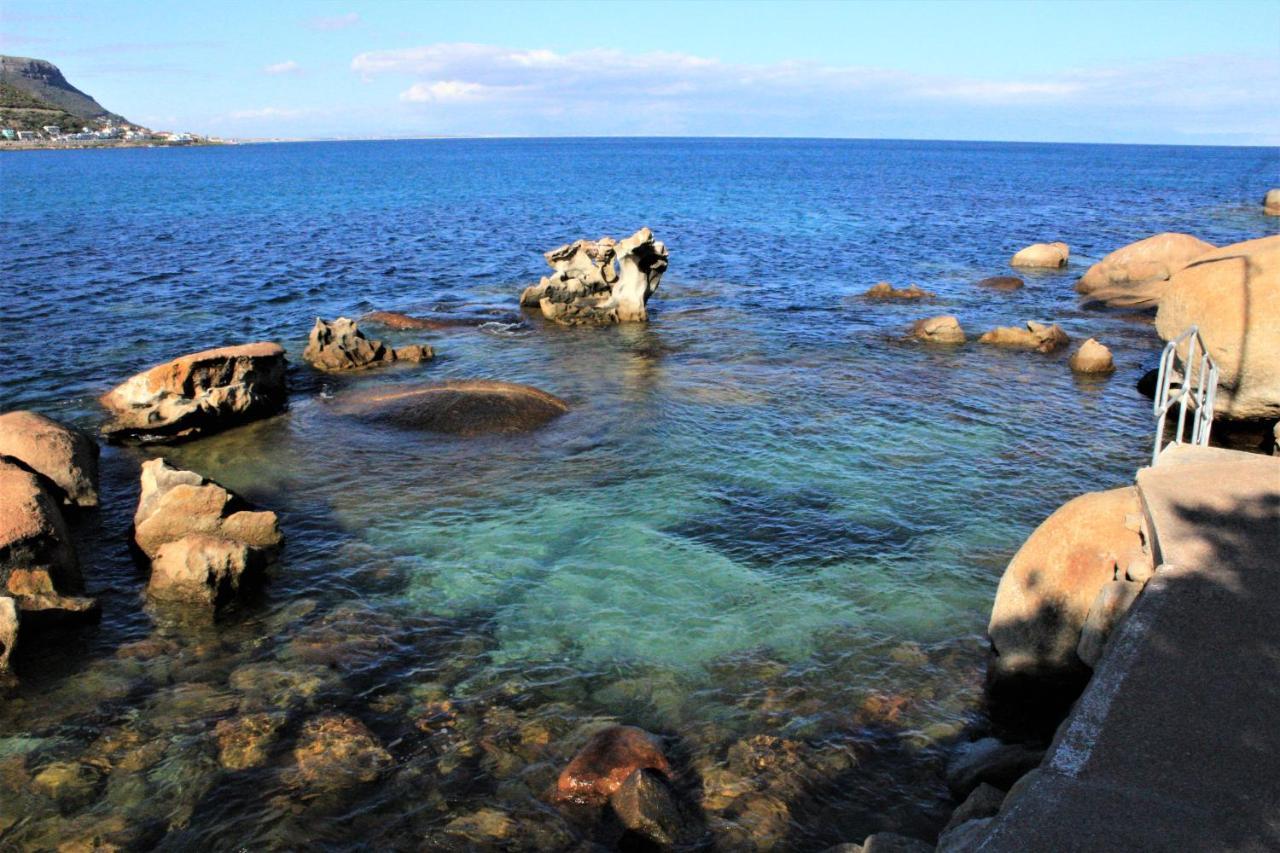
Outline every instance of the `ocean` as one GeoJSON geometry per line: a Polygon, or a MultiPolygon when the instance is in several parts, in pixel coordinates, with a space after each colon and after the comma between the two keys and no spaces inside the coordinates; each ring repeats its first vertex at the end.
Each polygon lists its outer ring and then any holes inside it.
{"type": "Polygon", "coordinates": [[[951,808],[939,769],[951,742],[981,728],[985,622],[1002,568],[1036,524],[1073,495],[1130,484],[1154,440],[1150,404],[1135,387],[1161,350],[1147,314],[1080,306],[1071,285],[1091,263],[1124,244],[1162,231],[1185,231],[1219,246],[1280,231],[1259,202],[1280,171],[1277,149],[884,141],[713,139],[530,139],[306,143],[187,148],[23,152],[0,157],[0,410],[28,408],[92,430],[104,419],[95,398],[132,374],[186,352],[261,339],[280,342],[291,356],[289,411],[269,420],[175,447],[104,447],[102,508],[72,519],[89,592],[102,601],[102,623],[18,649],[19,686],[0,710],[0,832],[19,847],[44,847],[104,832],[137,849],[566,848],[602,839],[599,825],[548,806],[547,789],[585,735],[608,720],[640,726],[663,737],[680,772],[677,784],[717,846],[814,850],[886,829],[929,838],[951,808]],[[139,594],[146,577],[127,550],[141,461],[162,454],[279,513],[287,547],[262,596],[212,624],[178,622],[148,610],[139,594]],[[624,237],[646,225],[668,246],[671,262],[643,325],[565,329],[520,312],[518,293],[547,271],[541,252],[577,238],[624,237]],[[406,432],[341,417],[332,404],[348,391],[465,378],[526,382],[567,400],[570,413],[533,433],[465,438],[406,432]],[[300,358],[315,317],[359,316],[380,309],[466,323],[434,332],[364,330],[393,344],[429,342],[438,353],[430,364],[339,377],[316,374],[300,358]],[[360,719],[394,760],[375,782],[333,788],[299,773],[296,740],[310,719],[335,712],[360,719]],[[1029,320],[1058,322],[1076,343],[1094,336],[1113,349],[1118,371],[1105,379],[1073,377],[1066,357],[995,349],[971,342],[983,330],[1029,320]],[[251,713],[276,715],[261,764],[237,771],[219,763],[228,723],[251,713]],[[972,337],[964,347],[932,348],[903,339],[914,319],[954,313],[972,337]],[[1028,243],[1056,240],[1072,247],[1067,269],[1014,272],[1008,258],[1028,243]],[[29,778],[59,761],[86,767],[75,797],[51,797],[29,778]],[[927,302],[870,302],[860,294],[880,280],[934,292],[927,302]],[[1027,282],[1013,293],[974,286],[981,278],[1013,273],[1027,282]]]}

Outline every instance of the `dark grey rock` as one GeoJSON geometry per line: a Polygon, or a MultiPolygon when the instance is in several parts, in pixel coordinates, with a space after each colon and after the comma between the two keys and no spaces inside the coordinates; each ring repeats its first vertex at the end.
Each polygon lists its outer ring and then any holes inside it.
{"type": "Polygon", "coordinates": [[[967,821],[946,832],[940,837],[936,850],[940,853],[965,853],[977,849],[978,845],[984,840],[995,818],[989,817],[980,819],[967,821]]]}
{"type": "Polygon", "coordinates": [[[1005,791],[986,783],[981,783],[953,813],[942,832],[944,834],[963,823],[973,820],[990,817],[998,813],[1005,798],[1005,791]]]}
{"type": "Polygon", "coordinates": [[[934,850],[933,846],[921,840],[889,832],[881,832],[868,836],[862,846],[863,853],[930,853],[934,850]]]}
{"type": "Polygon", "coordinates": [[[669,785],[656,772],[640,769],[633,772],[610,798],[610,804],[621,822],[628,830],[662,847],[674,847],[686,835],[684,818],[669,785]]]}
{"type": "Polygon", "coordinates": [[[955,797],[966,796],[983,782],[1005,790],[1024,774],[1038,766],[1043,758],[1044,752],[1018,744],[1007,744],[995,738],[986,738],[959,746],[947,764],[946,779],[949,788],[955,797]]]}

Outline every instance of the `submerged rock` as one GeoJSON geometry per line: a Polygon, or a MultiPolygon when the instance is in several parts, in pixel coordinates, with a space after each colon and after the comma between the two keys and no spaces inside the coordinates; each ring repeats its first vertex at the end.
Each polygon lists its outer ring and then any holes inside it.
{"type": "Polygon", "coordinates": [[[1049,353],[1069,344],[1069,339],[1065,332],[1056,324],[1046,325],[1033,321],[1027,321],[1026,328],[1008,327],[1000,327],[985,333],[979,338],[979,342],[999,346],[1034,350],[1043,353],[1049,353]]]}
{"type": "Polygon", "coordinates": [[[195,472],[174,468],[161,459],[152,459],[142,465],[140,501],[134,517],[133,543],[151,560],[152,573],[147,589],[148,595],[158,600],[216,606],[246,591],[283,542],[276,515],[268,511],[252,511],[241,498],[195,472]]]}
{"type": "Polygon", "coordinates": [[[345,394],[335,406],[340,413],[372,421],[387,423],[403,428],[470,436],[492,432],[516,432],[534,429],[569,411],[563,400],[533,387],[504,382],[477,380],[451,382],[402,390],[371,390],[345,394]]]}
{"type": "Polygon", "coordinates": [[[1173,274],[1184,268],[1195,259],[1213,250],[1213,245],[1187,234],[1167,232],[1146,238],[1113,251],[1091,267],[1076,283],[1075,288],[1087,302],[1099,302],[1118,307],[1144,307],[1156,305],[1173,274]]]}
{"type": "Polygon", "coordinates": [[[1010,263],[1014,267],[1037,268],[1059,268],[1067,265],[1069,256],[1069,246],[1062,242],[1032,244],[1022,249],[1013,256],[1010,263]]]}
{"type": "Polygon", "coordinates": [[[1013,276],[994,276],[979,280],[976,284],[980,287],[984,287],[1003,292],[1010,292],[1023,288],[1025,283],[1023,279],[1013,276]]]}
{"type": "Polygon", "coordinates": [[[1069,367],[1075,372],[1085,374],[1109,374],[1115,371],[1115,367],[1111,352],[1108,348],[1093,338],[1088,338],[1072,355],[1069,360],[1069,367]]]}
{"type": "Polygon", "coordinates": [[[967,796],[983,783],[996,788],[1006,789],[1028,772],[1039,765],[1044,755],[1044,750],[1032,749],[1022,745],[1005,743],[993,737],[989,737],[962,745],[956,749],[946,766],[946,781],[953,794],[959,797],[967,796]]]}
{"type": "Polygon", "coordinates": [[[175,441],[214,432],[277,413],[286,405],[285,354],[279,344],[263,342],[208,350],[179,357],[134,376],[99,399],[113,417],[101,430],[109,440],[175,441]]]}
{"type": "Polygon", "coordinates": [[[655,240],[650,228],[643,228],[621,242],[605,236],[596,241],[580,240],[546,252],[544,256],[554,272],[521,293],[520,304],[527,307],[538,306],[545,318],[567,325],[590,324],[606,324],[647,320],[646,303],[656,290],[668,265],[668,254],[664,243],[655,240]]]}
{"type": "Polygon", "coordinates": [[[56,493],[63,503],[92,508],[98,504],[98,445],[89,435],[34,412],[15,411],[0,415],[0,457],[12,457],[45,479],[56,489],[56,493]]]}
{"type": "Polygon", "coordinates": [[[303,727],[293,753],[296,766],[295,781],[306,786],[326,790],[337,790],[373,781],[395,762],[364,724],[353,717],[337,714],[328,714],[309,720],[303,727]]]}
{"type": "Polygon", "coordinates": [[[957,318],[952,315],[943,315],[920,320],[913,325],[912,335],[915,339],[930,343],[949,344],[963,344],[966,339],[965,333],[957,318]]]}
{"type": "MultiPolygon", "coordinates": [[[[1156,331],[1165,342],[1173,339],[1196,324],[1220,370],[1214,416],[1232,419],[1280,419],[1280,235],[1229,245],[1205,254],[1173,275],[1160,302],[1156,318],[1156,331]]],[[[1180,356],[1186,355],[1186,343],[1182,345],[1180,356]]]]}
{"type": "Polygon", "coordinates": [[[1142,513],[1137,491],[1134,486],[1079,496],[1059,508],[1033,532],[1007,566],[998,586],[988,630],[995,653],[988,672],[994,681],[1025,676],[1051,678],[1080,670],[1081,664],[1076,652],[1085,621],[1100,589],[1132,562],[1148,558],[1139,525],[1128,524],[1129,517],[1142,513]]]}
{"type": "Polygon", "coordinates": [[[317,318],[303,356],[312,366],[325,371],[335,372],[373,368],[399,362],[418,363],[429,360],[434,356],[432,348],[426,345],[414,345],[397,348],[388,347],[380,341],[367,339],[358,328],[356,322],[343,316],[331,322],[317,318]]]}
{"type": "Polygon", "coordinates": [[[630,831],[661,847],[673,847],[688,835],[683,814],[670,786],[659,774],[640,768],[628,776],[619,788],[610,798],[610,805],[622,824],[630,831]]]}
{"type": "Polygon", "coordinates": [[[556,783],[556,798],[561,801],[592,805],[603,805],[617,791],[631,774],[639,770],[651,770],[669,777],[671,768],[656,737],[634,726],[611,726],[596,733],[574,757],[561,773],[556,783]]]}
{"type": "Polygon", "coordinates": [[[95,798],[103,778],[102,772],[93,766],[79,762],[67,761],[58,761],[46,766],[33,777],[33,787],[37,792],[56,801],[65,812],[84,806],[95,798]]]}
{"type": "Polygon", "coordinates": [[[215,727],[214,734],[219,749],[219,763],[228,770],[238,771],[266,764],[269,749],[275,742],[286,720],[285,714],[260,712],[241,715],[233,718],[220,720],[215,727]]]}
{"type": "Polygon", "coordinates": [[[869,289],[862,295],[866,298],[871,299],[906,300],[914,300],[932,298],[934,294],[921,288],[917,284],[912,284],[904,288],[894,288],[889,282],[880,282],[869,289]]]}

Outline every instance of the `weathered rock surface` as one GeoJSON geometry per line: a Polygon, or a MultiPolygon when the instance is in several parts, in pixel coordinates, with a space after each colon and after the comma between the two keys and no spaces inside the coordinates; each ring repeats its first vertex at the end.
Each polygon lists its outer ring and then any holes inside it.
{"type": "Polygon", "coordinates": [[[978,342],[1007,347],[1029,349],[1044,353],[1052,352],[1068,344],[1069,339],[1065,332],[1056,324],[1046,325],[1033,321],[1027,321],[1025,328],[1011,327],[1000,327],[985,333],[979,338],[978,342]]]}
{"type": "Polygon", "coordinates": [[[1062,242],[1032,244],[1022,249],[1013,256],[1010,262],[1013,267],[1038,268],[1059,268],[1067,265],[1069,256],[1069,246],[1062,242]]]}
{"type": "Polygon", "coordinates": [[[610,798],[610,803],[619,820],[628,830],[661,847],[671,847],[677,845],[686,835],[684,820],[670,785],[658,774],[649,770],[639,769],[630,774],[610,798]]]}
{"type": "Polygon", "coordinates": [[[1109,374],[1115,371],[1115,367],[1111,351],[1104,345],[1093,338],[1089,338],[1072,354],[1069,360],[1069,367],[1075,372],[1083,374],[1109,374]]]}
{"type": "Polygon", "coordinates": [[[278,712],[274,713],[259,712],[240,715],[230,719],[220,720],[215,727],[214,733],[219,752],[219,763],[228,770],[238,771],[266,764],[269,750],[278,738],[278,733],[286,721],[286,714],[278,712]]]}
{"type": "Polygon", "coordinates": [[[394,763],[393,759],[364,724],[353,717],[337,714],[328,714],[309,720],[303,727],[293,753],[296,765],[295,781],[305,786],[325,790],[338,790],[373,781],[394,763]]]}
{"type": "Polygon", "coordinates": [[[636,727],[619,725],[606,728],[592,736],[561,773],[557,781],[556,796],[557,800],[592,805],[602,805],[621,788],[626,779],[638,770],[651,770],[669,778],[671,769],[658,741],[654,736],[636,727]]]}
{"type": "Polygon", "coordinates": [[[1023,279],[1013,276],[995,276],[982,279],[977,282],[977,286],[984,287],[1003,292],[1011,292],[1022,288],[1025,284],[1023,279]]]}
{"type": "Polygon", "coordinates": [[[1268,190],[1263,200],[1264,213],[1271,215],[1280,216],[1280,188],[1277,188],[1268,190]]]}
{"type": "MultiPolygon", "coordinates": [[[[1280,418],[1280,235],[1225,246],[1200,257],[1172,276],[1156,314],[1156,331],[1164,341],[1172,340],[1192,325],[1197,326],[1219,368],[1219,385],[1215,403],[1215,416],[1234,419],[1280,418]]],[[[1179,355],[1186,355],[1185,344],[1179,355]]]]}
{"type": "Polygon", "coordinates": [[[994,680],[1019,676],[1048,677],[1074,670],[1081,665],[1076,653],[1082,629],[1099,590],[1134,560],[1148,559],[1138,525],[1126,523],[1131,515],[1140,517],[1141,509],[1137,489],[1129,487],[1079,496],[1059,508],[1032,533],[1006,568],[998,587],[988,630],[995,653],[988,672],[994,680]]]}
{"type": "Polygon", "coordinates": [[[342,414],[406,428],[468,436],[494,432],[516,432],[534,429],[567,412],[569,406],[562,400],[537,388],[510,383],[480,380],[451,382],[405,390],[379,390],[357,391],[343,395],[334,406],[342,414]]]}
{"type": "Polygon", "coordinates": [[[966,822],[993,816],[998,813],[1005,798],[1005,791],[986,782],[982,782],[971,792],[960,806],[955,810],[942,831],[942,835],[966,822]]]}
{"type": "Polygon", "coordinates": [[[10,660],[18,639],[20,623],[20,612],[13,598],[6,595],[0,595],[0,681],[10,669],[10,660]]]}
{"type": "Polygon", "coordinates": [[[79,597],[85,588],[78,561],[68,530],[55,501],[43,488],[37,476],[15,464],[0,460],[0,593],[14,596],[19,609],[44,616],[92,614],[96,606],[92,600],[79,597]]]}
{"type": "Polygon", "coordinates": [[[928,343],[951,344],[963,344],[966,339],[965,333],[957,318],[952,315],[942,315],[935,317],[919,320],[912,326],[912,337],[928,343]]]}
{"type": "Polygon", "coordinates": [[[1103,585],[1091,606],[1082,629],[1077,651],[1079,658],[1091,668],[1095,668],[1103,653],[1109,636],[1141,592],[1144,584],[1123,579],[1119,579],[1103,585]]]}
{"type": "Polygon", "coordinates": [[[98,505],[98,444],[82,431],[68,427],[37,413],[26,411],[16,411],[0,415],[0,457],[8,456],[18,460],[50,483],[64,503],[84,507],[98,505]]]}
{"type": "Polygon", "coordinates": [[[1005,743],[995,738],[989,737],[959,746],[952,755],[946,766],[946,780],[949,788],[955,796],[967,796],[984,783],[995,788],[1006,789],[1012,785],[1022,776],[1039,765],[1044,755],[1044,750],[1032,749],[1022,745],[1005,743]]]}
{"type": "Polygon", "coordinates": [[[621,242],[605,236],[596,241],[580,240],[546,252],[544,256],[554,272],[521,293],[521,306],[539,307],[545,318],[567,325],[590,324],[606,324],[647,320],[646,303],[656,290],[668,265],[668,254],[664,243],[655,240],[650,228],[643,228],[621,242]]]}
{"type": "Polygon", "coordinates": [[[871,299],[902,300],[906,301],[932,298],[934,294],[921,288],[916,283],[903,288],[894,288],[889,282],[880,282],[870,288],[862,295],[866,298],[871,299]]]}
{"type": "Polygon", "coordinates": [[[151,561],[152,571],[146,592],[156,600],[218,605],[249,589],[283,542],[275,512],[250,510],[241,498],[197,473],[174,468],[161,459],[152,459],[142,465],[140,501],[134,517],[134,543],[151,561]]]}
{"type": "Polygon", "coordinates": [[[978,850],[986,838],[994,819],[992,816],[968,821],[953,828],[943,833],[939,838],[935,853],[967,853],[978,850]]]}
{"type": "Polygon", "coordinates": [[[1213,250],[1213,245],[1187,234],[1166,232],[1132,243],[1106,255],[1102,260],[1090,267],[1074,286],[1087,302],[1101,302],[1118,307],[1153,307],[1167,288],[1167,283],[1174,273],[1184,268],[1195,259],[1213,250]]]}
{"type": "Polygon", "coordinates": [[[359,329],[355,321],[342,317],[330,322],[317,318],[303,356],[312,366],[325,371],[335,372],[375,368],[399,362],[406,363],[418,363],[429,360],[435,356],[432,347],[425,345],[413,345],[397,348],[388,347],[382,341],[367,339],[359,329]]]}
{"type": "Polygon", "coordinates": [[[101,428],[108,440],[174,441],[211,433],[279,412],[286,404],[285,351],[275,343],[261,342],[216,349],[185,355],[132,377],[102,397],[100,401],[111,413],[112,419],[101,428]]]}

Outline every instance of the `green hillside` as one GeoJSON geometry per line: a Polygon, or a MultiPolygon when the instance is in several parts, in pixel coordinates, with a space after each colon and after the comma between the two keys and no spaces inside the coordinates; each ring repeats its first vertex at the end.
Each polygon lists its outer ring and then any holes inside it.
{"type": "Polygon", "coordinates": [[[79,122],[75,126],[103,119],[110,119],[124,123],[123,118],[106,110],[92,97],[71,85],[56,66],[44,60],[22,57],[0,55],[0,83],[40,102],[42,106],[25,105],[13,107],[26,110],[51,109],[71,116],[79,122]]]}
{"type": "Polygon", "coordinates": [[[77,130],[86,124],[85,120],[71,114],[65,110],[11,84],[0,81],[0,126],[17,130],[38,130],[47,125],[57,125],[65,132],[77,130]]]}

